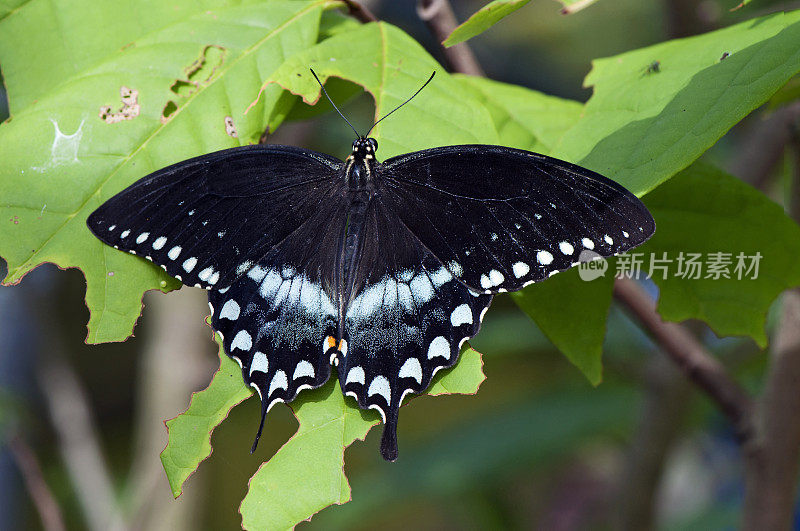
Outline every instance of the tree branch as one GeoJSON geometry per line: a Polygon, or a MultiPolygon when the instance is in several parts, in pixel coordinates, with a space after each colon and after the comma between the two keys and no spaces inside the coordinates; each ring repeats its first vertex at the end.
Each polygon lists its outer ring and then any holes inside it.
{"type": "Polygon", "coordinates": [[[355,0],[343,0],[348,8],[349,14],[359,21],[363,23],[375,22],[379,19],[366,7],[355,0]]]}
{"type": "Polygon", "coordinates": [[[657,343],[687,377],[717,404],[722,411],[730,420],[743,444],[751,442],[754,434],[752,398],[730,376],[724,366],[717,360],[680,324],[663,321],[656,311],[655,301],[634,281],[629,279],[617,279],[614,286],[614,297],[625,306],[653,336],[657,343]]]}
{"type": "MultiPolygon", "coordinates": [[[[429,29],[440,45],[458,25],[450,3],[446,0],[419,0],[417,6],[417,15],[427,24],[429,29]]],[[[478,76],[486,76],[468,45],[464,42],[449,48],[440,46],[449,68],[455,72],[478,76]]]]}

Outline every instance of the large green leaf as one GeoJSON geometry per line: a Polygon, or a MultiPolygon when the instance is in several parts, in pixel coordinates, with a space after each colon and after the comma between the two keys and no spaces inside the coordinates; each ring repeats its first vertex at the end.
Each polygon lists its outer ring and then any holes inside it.
{"type": "Polygon", "coordinates": [[[485,31],[505,17],[526,5],[531,0],[493,0],[484,6],[470,17],[469,19],[454,29],[442,44],[447,47],[450,47],[465,41],[485,31]]]}
{"type": "Polygon", "coordinates": [[[3,219],[10,220],[0,234],[0,254],[9,262],[6,283],[17,283],[31,268],[48,261],[63,267],[79,267],[87,279],[86,301],[90,311],[88,342],[118,341],[129,335],[141,309],[141,294],[148,289],[177,287],[177,283],[151,264],[103,245],[89,233],[84,221],[89,213],[112,195],[149,172],[188,157],[257,139],[266,124],[277,126],[294,101],[275,86],[268,88],[248,114],[243,114],[258,93],[256,87],[291,55],[315,43],[321,10],[331,2],[319,1],[280,1],[203,13],[169,25],[140,39],[53,89],[0,126],[0,193],[3,219]],[[105,105],[119,118],[124,108],[139,110],[112,124],[97,115],[105,105]],[[227,116],[238,130],[238,138],[233,138],[226,129],[227,116]]]}
{"type": "MultiPolygon", "coordinates": [[[[250,481],[249,489],[240,509],[243,519],[243,527],[247,529],[288,529],[329,505],[346,503],[350,498],[350,488],[343,470],[345,448],[358,439],[363,440],[370,428],[379,422],[379,416],[373,411],[366,412],[352,407],[353,401],[344,397],[336,380],[332,378],[325,386],[307,395],[293,407],[300,426],[295,435],[268,461],[262,465],[250,481]]],[[[483,379],[481,356],[476,351],[467,349],[462,355],[456,367],[446,373],[432,386],[431,391],[467,394],[475,393],[483,379]]]]}
{"type": "Polygon", "coordinates": [[[431,84],[399,112],[379,124],[373,132],[379,143],[379,155],[381,159],[408,152],[443,145],[470,143],[497,143],[497,136],[489,112],[474,97],[472,92],[451,76],[414,40],[400,29],[385,23],[369,23],[345,34],[338,34],[289,59],[270,79],[296,94],[301,95],[306,102],[316,102],[320,95],[320,87],[309,72],[309,66],[324,80],[331,76],[341,77],[363,86],[375,99],[376,117],[383,116],[412,95],[434,70],[437,74],[431,84]]]}
{"type": "Polygon", "coordinates": [[[772,15],[692,38],[675,40],[596,61],[585,83],[594,86],[594,94],[586,105],[583,118],[564,135],[556,152],[561,157],[585,166],[617,180],[638,195],[642,195],[690,164],[746,115],[763,103],[800,70],[800,10],[789,13],[772,15]],[[660,64],[658,71],[647,70],[655,60],[660,64]],[[731,54],[721,61],[723,52],[731,54]]]}
{"type": "MultiPolygon", "coordinates": [[[[671,260],[661,264],[669,267],[666,279],[660,269],[653,277],[660,288],[658,311],[666,320],[679,321],[692,318],[704,320],[720,335],[749,335],[762,347],[766,345],[765,321],[768,309],[779,293],[788,288],[800,285],[800,227],[785,214],[782,208],[757,190],[735,178],[705,164],[696,163],[648,195],[645,202],[656,219],[658,229],[654,237],[638,251],[644,253],[644,270],[649,270],[650,256],[671,260]],[[678,277],[678,259],[681,253],[702,253],[700,279],[678,277]],[[760,255],[757,274],[735,271],[740,253],[747,257],[760,255]],[[706,267],[711,259],[708,253],[723,253],[723,269],[727,269],[730,278],[718,277],[706,267]]],[[[744,263],[748,268],[753,260],[745,258],[744,263]]]]}

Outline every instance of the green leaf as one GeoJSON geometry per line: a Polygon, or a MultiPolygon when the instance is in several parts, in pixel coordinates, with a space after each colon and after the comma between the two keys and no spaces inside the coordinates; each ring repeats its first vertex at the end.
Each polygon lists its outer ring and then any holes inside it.
{"type": "Polygon", "coordinates": [[[565,132],[577,123],[580,118],[583,107],[582,103],[548,95],[522,87],[473,76],[455,75],[454,77],[464,86],[474,89],[475,97],[489,110],[499,137],[499,143],[503,145],[547,154],[551,152],[565,132]]]}
{"type": "Polygon", "coordinates": [[[402,103],[417,90],[433,71],[438,72],[433,82],[399,112],[379,124],[373,132],[379,143],[379,155],[381,159],[408,152],[443,145],[470,143],[497,143],[497,136],[489,113],[474,97],[472,92],[447,73],[415,40],[398,28],[382,22],[366,24],[345,34],[338,34],[291,58],[269,79],[300,96],[308,103],[316,102],[320,96],[319,86],[309,72],[309,67],[313,68],[323,82],[330,76],[340,77],[363,86],[375,98],[376,118],[383,116],[402,103]]]}
{"type": "MultiPolygon", "coordinates": [[[[363,440],[370,428],[380,421],[375,411],[363,411],[353,407],[353,400],[344,397],[335,377],[324,386],[312,392],[305,393],[292,406],[299,423],[298,431],[271,459],[263,464],[251,479],[248,492],[240,507],[244,529],[287,529],[311,517],[320,510],[332,504],[343,504],[350,500],[350,488],[343,470],[345,448],[358,439],[363,440]]],[[[475,393],[483,379],[481,355],[469,348],[462,355],[457,365],[441,377],[430,389],[434,392],[461,393],[475,393]]]]}
{"type": "Polygon", "coordinates": [[[595,2],[597,0],[556,0],[563,5],[562,14],[572,14],[577,12],[587,7],[595,2]]]}
{"type": "Polygon", "coordinates": [[[704,320],[719,336],[744,335],[752,337],[761,347],[766,346],[765,319],[771,303],[785,289],[800,285],[800,227],[785,214],[782,208],[756,189],[721,171],[705,164],[696,163],[648,195],[645,202],[656,220],[658,229],[652,239],[636,252],[643,252],[645,260],[651,257],[671,259],[667,278],[659,271],[653,279],[660,288],[658,309],[664,320],[681,321],[692,318],[704,320]],[[704,253],[701,262],[708,263],[708,253],[730,253],[731,264],[728,268],[731,278],[705,278],[709,273],[704,266],[700,279],[679,278],[677,274],[677,258],[682,253],[704,253]],[[757,279],[745,274],[739,280],[735,271],[738,253],[750,256],[761,255],[757,279]]]}
{"type": "Polygon", "coordinates": [[[181,494],[184,482],[211,453],[210,437],[213,429],[225,419],[232,408],[252,395],[252,391],[245,386],[239,366],[224,353],[219,336],[215,333],[215,339],[219,345],[220,366],[208,387],[200,392],[193,393],[189,408],[178,416],[166,422],[169,436],[167,445],[161,454],[161,460],[175,498],[181,494]]]}
{"type": "Polygon", "coordinates": [[[505,17],[529,3],[531,0],[493,0],[487,4],[475,13],[466,21],[454,29],[453,31],[442,44],[447,48],[468,40],[477,35],[485,31],[505,17]]]}
{"type": "MultiPolygon", "coordinates": [[[[277,86],[269,87],[246,116],[244,112],[258,94],[255,88],[287,58],[316,42],[320,13],[330,2],[320,1],[281,1],[203,13],[166,26],[85,69],[16,114],[12,120],[0,125],[0,194],[5,228],[0,233],[0,254],[9,262],[6,283],[18,283],[24,274],[43,262],[82,269],[87,281],[86,301],[90,311],[88,342],[117,341],[129,336],[141,309],[141,294],[150,288],[173,289],[179,285],[158,268],[141,259],[109,248],[91,235],[84,223],[88,214],[115,193],[150,172],[189,157],[257,139],[267,124],[274,128],[288,112],[294,100],[277,86]],[[107,117],[125,108],[124,97],[138,110],[138,115],[109,124],[97,115],[108,105],[107,117]],[[226,130],[226,117],[231,117],[239,136],[233,139],[226,130]]],[[[136,17],[125,17],[129,24],[137,25],[136,17]]]]}
{"type": "Polygon", "coordinates": [[[594,94],[586,105],[582,119],[564,135],[557,150],[558,156],[585,166],[616,180],[638,195],[644,194],[690,164],[746,115],[763,103],[800,70],[800,10],[788,13],[772,15],[692,38],[675,40],[596,61],[585,83],[594,86],[594,94]],[[648,72],[648,66],[657,60],[660,65],[658,72],[648,72]],[[731,53],[725,60],[719,60],[725,51],[731,53]]]}
{"type": "Polygon", "coordinates": [[[580,280],[577,269],[573,268],[557,275],[544,282],[533,284],[518,292],[512,293],[513,298],[523,311],[533,319],[543,332],[553,343],[586,377],[594,385],[598,385],[602,379],[602,348],[606,330],[606,322],[611,301],[614,275],[607,272],[604,276],[591,281],[580,280]]]}

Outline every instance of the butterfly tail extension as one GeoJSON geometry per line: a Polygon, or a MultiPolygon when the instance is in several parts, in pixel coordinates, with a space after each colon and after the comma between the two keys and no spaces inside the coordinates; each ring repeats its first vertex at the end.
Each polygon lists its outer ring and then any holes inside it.
{"type": "Polygon", "coordinates": [[[388,412],[381,439],[380,450],[381,455],[386,461],[393,462],[397,460],[399,452],[398,447],[397,432],[397,428],[399,412],[399,405],[391,408],[388,412]]]}
{"type": "Polygon", "coordinates": [[[261,399],[261,417],[259,426],[253,443],[250,452],[252,455],[256,451],[263,429],[267,412],[268,412],[268,403],[266,399],[261,399]]]}

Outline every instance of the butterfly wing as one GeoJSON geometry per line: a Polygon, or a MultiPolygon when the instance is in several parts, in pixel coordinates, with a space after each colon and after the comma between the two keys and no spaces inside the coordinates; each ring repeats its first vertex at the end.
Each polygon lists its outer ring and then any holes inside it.
{"type": "Polygon", "coordinates": [[[338,370],[341,387],[346,394],[355,397],[360,407],[378,409],[385,423],[380,453],[389,461],[397,458],[396,434],[398,413],[403,399],[409,392],[420,393],[428,388],[435,373],[456,363],[462,342],[477,333],[483,316],[493,297],[472,292],[455,278],[399,221],[392,205],[384,203],[380,197],[373,197],[367,210],[361,236],[362,246],[354,281],[356,289],[345,314],[345,329],[346,351],[338,370]]]}
{"type": "Polygon", "coordinates": [[[337,328],[336,294],[333,284],[338,238],[342,233],[347,218],[343,202],[328,200],[320,203],[318,212],[256,263],[229,287],[209,292],[209,303],[212,313],[212,327],[222,335],[224,349],[241,367],[245,383],[257,390],[262,402],[262,418],[253,450],[262,430],[265,415],[275,402],[291,402],[302,389],[321,387],[328,379],[331,371],[327,338],[335,335],[337,328]]]}
{"type": "Polygon", "coordinates": [[[338,192],[337,173],[343,162],[333,157],[287,146],[257,145],[224,150],[184,161],[150,174],[111,198],[89,216],[86,224],[100,240],[119,249],[141,256],[157,264],[185,284],[211,289],[230,285],[313,215],[325,198],[338,192]]]}
{"type": "Polygon", "coordinates": [[[498,146],[466,145],[430,149],[389,159],[379,169],[385,197],[395,204],[402,222],[460,280],[474,289],[487,293],[513,291],[577,264],[582,251],[588,250],[605,257],[624,252],[646,241],[656,229],[652,216],[636,197],[617,183],[587,169],[535,153],[498,146]]]}

